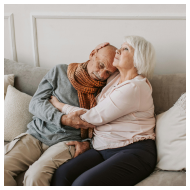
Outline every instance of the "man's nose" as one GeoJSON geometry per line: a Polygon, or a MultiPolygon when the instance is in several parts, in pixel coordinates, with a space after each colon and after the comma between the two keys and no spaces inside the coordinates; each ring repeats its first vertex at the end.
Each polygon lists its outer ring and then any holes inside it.
{"type": "Polygon", "coordinates": [[[109,76],[106,70],[101,70],[99,71],[99,75],[101,79],[102,80],[106,80],[109,76]]]}

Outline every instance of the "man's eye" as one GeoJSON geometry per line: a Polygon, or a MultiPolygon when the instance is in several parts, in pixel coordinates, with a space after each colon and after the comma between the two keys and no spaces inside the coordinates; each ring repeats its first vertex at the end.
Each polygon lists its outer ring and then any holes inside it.
{"type": "Polygon", "coordinates": [[[128,50],[128,48],[125,48],[125,50],[128,50]]]}
{"type": "Polygon", "coordinates": [[[104,68],[104,64],[100,63],[100,67],[103,68],[104,68]]]}

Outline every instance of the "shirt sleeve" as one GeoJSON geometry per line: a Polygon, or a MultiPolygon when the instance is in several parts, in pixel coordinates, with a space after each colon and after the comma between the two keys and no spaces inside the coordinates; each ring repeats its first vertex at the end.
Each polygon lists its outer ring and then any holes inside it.
{"type": "Polygon", "coordinates": [[[111,92],[106,98],[98,103],[98,105],[92,108],[88,111],[85,114],[81,115],[81,119],[87,122],[97,126],[105,124],[117,119],[132,112],[134,112],[138,110],[140,102],[140,91],[138,86],[133,83],[127,83],[111,92]]]}
{"type": "Polygon", "coordinates": [[[36,116],[42,120],[46,122],[49,122],[61,127],[61,118],[63,114],[64,113],[59,112],[59,110],[54,107],[49,101],[51,95],[55,95],[54,92],[55,89],[57,85],[57,78],[56,67],[55,67],[49,71],[44,77],[40,83],[37,90],[31,100],[29,106],[29,112],[36,116]]]}

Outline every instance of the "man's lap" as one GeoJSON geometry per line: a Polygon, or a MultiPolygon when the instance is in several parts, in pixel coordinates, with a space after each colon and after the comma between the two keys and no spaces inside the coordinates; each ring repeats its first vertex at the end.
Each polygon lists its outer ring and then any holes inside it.
{"type": "Polygon", "coordinates": [[[18,137],[17,137],[6,146],[5,151],[5,162],[4,167],[5,171],[10,172],[11,172],[14,177],[18,175],[20,173],[27,170],[30,171],[25,173],[27,174],[28,172],[31,176],[32,173],[40,173],[40,171],[44,171],[49,172],[53,174],[55,170],[56,169],[62,164],[73,157],[75,152],[75,150],[74,146],[67,146],[65,143],[67,142],[61,142],[49,147],[45,145],[38,140],[32,136],[28,134],[24,134],[18,137]]]}

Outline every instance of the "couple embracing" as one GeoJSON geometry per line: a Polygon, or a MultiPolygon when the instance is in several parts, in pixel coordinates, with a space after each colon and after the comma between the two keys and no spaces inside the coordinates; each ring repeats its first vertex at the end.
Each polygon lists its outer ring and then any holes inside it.
{"type": "Polygon", "coordinates": [[[155,135],[154,130],[155,126],[154,107],[152,95],[152,88],[148,79],[152,75],[155,63],[155,52],[153,47],[150,42],[139,36],[127,36],[119,50],[108,43],[99,44],[90,54],[89,60],[83,63],[61,64],[56,66],[47,73],[39,84],[38,88],[31,101],[29,107],[29,111],[34,115],[32,120],[27,126],[28,129],[26,133],[21,134],[5,146],[4,181],[4,185],[17,185],[15,178],[21,172],[26,171],[23,183],[26,186],[45,186],[49,185],[58,186],[122,186],[135,185],[153,172],[156,165],[156,154],[155,135]]]}

